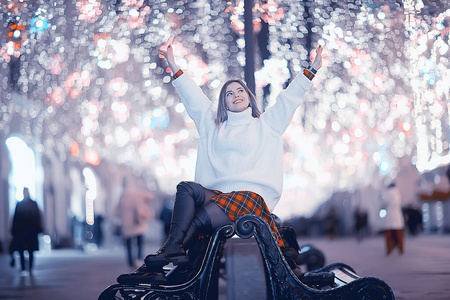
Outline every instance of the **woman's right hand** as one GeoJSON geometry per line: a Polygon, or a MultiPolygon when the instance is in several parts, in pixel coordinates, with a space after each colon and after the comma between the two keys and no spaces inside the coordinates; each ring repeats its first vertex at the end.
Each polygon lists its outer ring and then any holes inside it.
{"type": "Polygon", "coordinates": [[[316,49],[315,53],[315,57],[313,63],[311,65],[315,70],[319,70],[321,68],[322,64],[322,54],[323,48],[320,44],[316,49]]]}
{"type": "Polygon", "coordinates": [[[173,48],[171,44],[169,44],[166,50],[163,50],[161,47],[159,50],[160,56],[166,60],[173,73],[177,72],[180,69],[176,63],[175,60],[173,48]]]}

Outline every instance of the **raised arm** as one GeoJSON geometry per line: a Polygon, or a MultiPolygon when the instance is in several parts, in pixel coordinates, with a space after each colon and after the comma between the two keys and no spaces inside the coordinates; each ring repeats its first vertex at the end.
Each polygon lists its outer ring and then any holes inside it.
{"type": "Polygon", "coordinates": [[[290,123],[297,107],[301,104],[305,93],[312,87],[312,80],[317,72],[322,67],[322,53],[323,49],[320,45],[315,52],[315,58],[311,65],[304,70],[303,74],[298,74],[285,90],[281,91],[277,98],[276,103],[271,107],[267,109],[265,113],[261,116],[266,119],[268,125],[272,127],[278,134],[282,134],[290,123]]]}
{"type": "Polygon", "coordinates": [[[165,59],[171,70],[173,79],[172,84],[176,89],[189,115],[194,121],[200,134],[202,134],[202,128],[204,128],[203,124],[208,121],[213,122],[214,114],[211,107],[212,103],[203,92],[202,90],[188,74],[182,71],[176,62],[173,47],[170,43],[166,49],[160,48],[159,51],[161,57],[165,59]]]}

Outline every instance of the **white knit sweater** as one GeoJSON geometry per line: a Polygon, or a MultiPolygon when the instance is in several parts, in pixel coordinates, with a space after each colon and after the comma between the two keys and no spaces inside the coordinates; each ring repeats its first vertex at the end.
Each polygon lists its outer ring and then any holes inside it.
{"type": "Polygon", "coordinates": [[[283,145],[281,136],[291,121],[295,111],[302,101],[306,91],[311,88],[312,84],[303,74],[299,74],[288,87],[278,95],[276,103],[257,118],[252,117],[251,108],[239,113],[228,112],[228,119],[219,126],[215,125],[216,112],[212,107],[212,103],[188,74],[185,73],[172,82],[186,108],[189,115],[195,122],[200,138],[196,164],[195,181],[207,188],[227,193],[234,191],[251,191],[260,195],[266,203],[270,211],[274,209],[280,198],[283,185],[283,145]]]}

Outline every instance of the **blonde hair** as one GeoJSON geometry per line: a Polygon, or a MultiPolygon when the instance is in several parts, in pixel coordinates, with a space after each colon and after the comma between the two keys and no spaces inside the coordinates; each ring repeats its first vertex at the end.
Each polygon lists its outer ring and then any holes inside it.
{"type": "Polygon", "coordinates": [[[234,82],[239,83],[244,89],[248,93],[250,102],[250,106],[252,110],[252,117],[258,118],[261,114],[256,102],[256,97],[242,80],[238,79],[231,79],[226,82],[222,87],[219,96],[218,107],[217,111],[216,124],[219,125],[228,119],[228,116],[226,104],[226,92],[228,85],[234,82]]]}

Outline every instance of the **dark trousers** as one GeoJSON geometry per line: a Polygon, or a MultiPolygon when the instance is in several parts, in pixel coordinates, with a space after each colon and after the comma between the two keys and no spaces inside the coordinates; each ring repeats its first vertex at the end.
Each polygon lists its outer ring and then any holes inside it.
{"type": "Polygon", "coordinates": [[[133,250],[133,242],[136,241],[137,247],[137,259],[142,259],[143,255],[143,235],[139,235],[135,237],[126,238],[125,240],[127,252],[127,260],[130,267],[134,267],[135,266],[135,262],[133,250]]]}
{"type": "Polygon", "coordinates": [[[185,237],[182,245],[187,246],[194,235],[198,234],[198,230],[203,229],[212,232],[214,230],[232,222],[224,212],[213,202],[209,200],[216,195],[213,191],[208,189],[197,183],[189,181],[182,181],[177,186],[177,191],[173,210],[172,214],[171,227],[176,223],[182,231],[185,232],[185,237]]]}
{"type": "MultiPolygon", "coordinates": [[[[24,271],[27,269],[26,266],[26,261],[25,256],[24,254],[25,250],[20,250],[22,251],[18,251],[20,256],[21,270],[24,271]]],[[[28,250],[28,269],[31,273],[33,267],[34,257],[33,251],[28,250]]]]}

